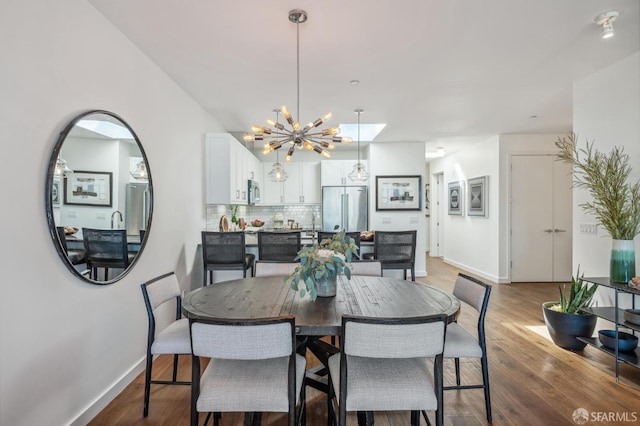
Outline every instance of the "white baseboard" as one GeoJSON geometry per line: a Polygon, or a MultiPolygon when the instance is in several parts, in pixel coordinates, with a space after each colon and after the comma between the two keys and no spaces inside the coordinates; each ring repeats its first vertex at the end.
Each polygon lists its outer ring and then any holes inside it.
{"type": "Polygon", "coordinates": [[[444,262],[463,270],[467,271],[473,274],[481,277],[490,281],[501,284],[507,283],[511,282],[506,278],[501,278],[497,276],[484,272],[452,260],[447,258],[443,258],[444,262]]]}
{"type": "MultiPolygon", "coordinates": [[[[146,355],[128,371],[126,372],[101,395],[73,420],[70,424],[70,426],[83,426],[87,424],[98,414],[119,394],[145,369],[146,355]]],[[[142,406],[140,408],[142,411],[142,406]]]]}

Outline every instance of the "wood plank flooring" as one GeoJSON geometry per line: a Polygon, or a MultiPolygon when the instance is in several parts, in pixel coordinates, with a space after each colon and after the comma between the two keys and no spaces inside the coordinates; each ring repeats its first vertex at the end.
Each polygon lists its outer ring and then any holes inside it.
{"type": "MultiPolygon", "coordinates": [[[[589,424],[633,424],[634,414],[640,424],[640,370],[626,365],[621,366],[621,382],[616,384],[613,358],[589,346],[580,354],[558,348],[549,339],[542,315],[541,303],[557,299],[558,287],[556,283],[519,283],[494,285],[486,321],[493,416],[493,425],[576,425],[571,416],[576,408],[585,408],[591,415],[589,424]]],[[[144,377],[142,373],[89,424],[94,425],[188,425],[190,389],[186,386],[152,386],[149,417],[143,419],[142,408],[144,377]]],[[[445,425],[487,425],[482,389],[460,391],[445,391],[445,425]]],[[[451,292],[458,270],[438,259],[427,258],[429,277],[417,280],[451,292]]],[[[324,395],[308,387],[307,396],[307,425],[326,426],[326,400],[324,395]]],[[[409,414],[402,412],[380,413],[375,416],[376,426],[409,425],[409,414]]],[[[475,360],[462,360],[462,383],[481,383],[480,364],[475,360]]],[[[155,362],[154,376],[170,377],[170,357],[161,357],[155,362]]],[[[276,426],[287,425],[285,415],[264,413],[262,424],[276,426]]],[[[476,318],[469,307],[462,312],[460,323],[469,330],[474,330],[476,318]]],[[[243,415],[234,413],[224,413],[221,425],[243,425],[243,415]]],[[[190,359],[181,356],[180,375],[183,380],[190,380],[190,359]]],[[[445,360],[445,385],[454,383],[453,361],[445,360]]],[[[348,425],[357,425],[355,415],[348,415],[348,425]]]]}

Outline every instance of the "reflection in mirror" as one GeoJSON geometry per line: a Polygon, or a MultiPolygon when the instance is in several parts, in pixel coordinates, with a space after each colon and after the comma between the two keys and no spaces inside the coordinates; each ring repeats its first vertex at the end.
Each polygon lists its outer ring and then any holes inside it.
{"type": "Polygon", "coordinates": [[[73,119],[61,133],[51,155],[45,188],[46,210],[50,233],[58,251],[65,264],[76,276],[95,284],[110,284],[123,277],[137,260],[148,237],[151,223],[153,200],[152,182],[148,162],[140,141],[129,125],[117,115],[107,111],[89,111],[73,119]]]}

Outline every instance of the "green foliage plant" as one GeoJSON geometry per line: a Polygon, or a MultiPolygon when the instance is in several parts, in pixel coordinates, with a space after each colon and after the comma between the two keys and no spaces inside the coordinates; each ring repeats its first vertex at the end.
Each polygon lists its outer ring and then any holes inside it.
{"type": "Polygon", "coordinates": [[[285,281],[293,289],[300,292],[302,298],[309,292],[311,300],[316,300],[318,281],[334,278],[343,273],[349,280],[351,276],[351,271],[348,265],[352,260],[354,256],[358,256],[359,247],[355,243],[355,239],[346,237],[345,231],[334,233],[332,238],[323,240],[310,246],[304,246],[298,253],[295,260],[301,262],[291,275],[285,277],[285,281]],[[300,282],[304,283],[304,287],[299,287],[300,282]]]}
{"type": "Polygon", "coordinates": [[[593,200],[579,205],[586,212],[593,215],[614,240],[633,240],[640,232],[640,181],[630,182],[629,178],[631,173],[630,156],[624,153],[623,147],[614,147],[607,155],[593,148],[593,142],[586,142],[586,148],[577,149],[576,144],[577,135],[573,134],[560,138],[555,143],[559,150],[558,156],[559,160],[572,165],[574,174],[574,186],[588,191],[593,200]]]}
{"type": "Polygon", "coordinates": [[[596,291],[598,286],[597,284],[590,285],[583,281],[583,275],[579,275],[579,267],[577,273],[572,279],[570,290],[568,299],[566,296],[566,292],[565,285],[559,286],[560,296],[560,303],[550,306],[549,309],[560,312],[575,314],[580,314],[582,308],[589,306],[596,291]]]}

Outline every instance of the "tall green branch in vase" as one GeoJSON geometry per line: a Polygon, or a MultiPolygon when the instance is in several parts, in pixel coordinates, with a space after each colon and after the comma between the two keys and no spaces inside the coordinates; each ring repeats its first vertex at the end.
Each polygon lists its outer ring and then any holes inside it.
{"type": "Polygon", "coordinates": [[[629,179],[632,170],[629,155],[624,153],[624,148],[615,146],[607,155],[593,148],[593,142],[587,142],[585,148],[577,148],[576,143],[577,135],[573,134],[560,138],[555,143],[559,150],[558,159],[573,166],[573,186],[587,190],[591,197],[591,201],[579,205],[586,212],[593,215],[614,240],[633,240],[640,232],[640,180],[632,184],[629,179]]]}

